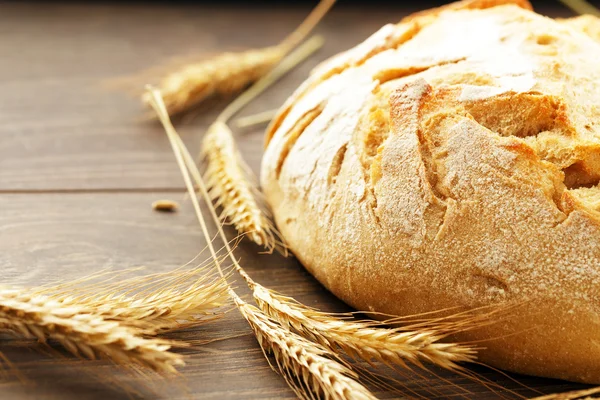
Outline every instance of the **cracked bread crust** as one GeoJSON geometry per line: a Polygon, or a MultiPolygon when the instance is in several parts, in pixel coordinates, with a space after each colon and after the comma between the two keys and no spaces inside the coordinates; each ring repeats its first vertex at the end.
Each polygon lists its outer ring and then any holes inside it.
{"type": "Polygon", "coordinates": [[[281,232],[302,264],[334,294],[358,309],[405,315],[451,308],[520,305],[509,316],[488,327],[459,334],[455,339],[484,341],[481,361],[510,371],[590,383],[600,383],[600,137],[600,45],[589,32],[594,22],[555,21],[535,14],[524,1],[471,0],[407,18],[397,25],[387,25],[360,45],[323,63],[286,103],[269,129],[261,177],[264,191],[281,232]]]}

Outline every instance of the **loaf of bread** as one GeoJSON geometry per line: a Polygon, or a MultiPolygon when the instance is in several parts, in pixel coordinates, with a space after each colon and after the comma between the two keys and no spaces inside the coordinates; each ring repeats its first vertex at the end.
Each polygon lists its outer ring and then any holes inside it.
{"type": "Polygon", "coordinates": [[[405,316],[442,309],[513,308],[494,325],[458,335],[454,340],[476,340],[486,348],[479,353],[482,362],[515,372],[600,384],[600,122],[600,48],[597,18],[556,21],[534,13],[526,0],[470,0],[410,16],[395,25],[386,25],[358,46],[323,62],[288,100],[269,127],[261,175],[263,188],[277,223],[290,248],[307,269],[332,292],[355,308],[405,316]]]}

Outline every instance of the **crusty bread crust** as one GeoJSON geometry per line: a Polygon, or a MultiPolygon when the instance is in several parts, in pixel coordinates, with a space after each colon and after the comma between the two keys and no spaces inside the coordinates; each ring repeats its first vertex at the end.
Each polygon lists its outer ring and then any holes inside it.
{"type": "Polygon", "coordinates": [[[261,179],[277,223],[293,252],[312,274],[335,294],[358,309],[405,315],[458,307],[521,305],[506,317],[489,327],[459,335],[458,340],[483,340],[482,361],[516,372],[600,384],[600,136],[600,47],[579,24],[545,18],[528,10],[528,2],[469,1],[405,19],[399,25],[387,25],[362,44],[321,64],[283,107],[269,129],[261,179]]]}

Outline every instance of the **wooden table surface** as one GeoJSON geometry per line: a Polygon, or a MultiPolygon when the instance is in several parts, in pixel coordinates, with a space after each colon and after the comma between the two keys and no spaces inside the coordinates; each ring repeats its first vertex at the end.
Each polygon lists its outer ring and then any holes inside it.
{"type": "MultiPolygon", "coordinates": [[[[108,268],[119,270],[144,265],[147,271],[166,271],[190,261],[205,245],[188,201],[177,214],[162,214],[152,211],[150,203],[159,198],[183,199],[183,184],[164,133],[157,124],[140,120],[142,112],[137,100],[104,89],[101,83],[110,78],[131,74],[178,56],[205,54],[274,44],[294,27],[307,12],[311,4],[256,6],[242,4],[217,6],[153,4],[149,5],[6,2],[0,3],[0,234],[0,268],[3,284],[36,285],[79,277],[108,268]]],[[[10,376],[0,382],[0,399],[124,399],[132,397],[222,399],[295,398],[282,379],[271,371],[243,318],[234,310],[222,320],[185,334],[194,339],[233,337],[206,345],[192,355],[179,380],[145,382],[123,374],[108,364],[74,360],[57,362],[22,345],[20,341],[2,339],[0,349],[17,366],[22,381],[10,376]]],[[[404,5],[378,7],[338,5],[317,30],[326,36],[326,47],[243,111],[250,114],[279,106],[317,62],[364,39],[384,23],[396,21],[413,9],[404,5]]],[[[565,382],[502,374],[481,368],[477,372],[514,392],[496,393],[468,379],[444,372],[401,378],[409,389],[428,398],[462,397],[488,399],[536,395],[528,387],[546,393],[583,387],[565,382]],[[468,391],[460,393],[456,385],[468,391]]],[[[313,279],[295,260],[259,254],[251,243],[242,243],[238,254],[249,271],[259,282],[321,309],[340,311],[348,309],[313,279]]],[[[191,120],[179,121],[179,130],[191,149],[196,150],[202,133],[224,103],[214,101],[191,120]]],[[[262,149],[262,126],[240,132],[240,147],[253,169],[258,170],[262,149]]],[[[568,10],[557,5],[540,11],[553,15],[570,15],[568,10]]],[[[382,398],[396,398],[394,394],[377,392],[382,398]]]]}

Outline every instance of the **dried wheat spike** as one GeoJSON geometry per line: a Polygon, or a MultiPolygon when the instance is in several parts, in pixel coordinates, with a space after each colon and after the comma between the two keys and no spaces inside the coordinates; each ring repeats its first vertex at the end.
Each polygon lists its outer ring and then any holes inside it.
{"type": "Polygon", "coordinates": [[[269,214],[257,201],[258,190],[253,183],[257,181],[251,174],[250,170],[241,157],[235,143],[232,132],[224,122],[216,121],[209,129],[203,140],[202,155],[206,162],[206,168],[204,176],[205,181],[216,207],[222,207],[221,220],[227,220],[234,225],[238,232],[245,234],[253,241],[271,251],[275,248],[278,235],[275,228],[269,218],[269,214]]]}
{"type": "MultiPolygon", "coordinates": [[[[159,84],[169,115],[174,115],[182,112],[201,102],[207,98],[216,95],[227,97],[239,92],[250,84],[266,74],[287,53],[286,48],[279,46],[270,47],[239,52],[227,52],[202,62],[186,65],[181,69],[165,76],[159,84]]],[[[142,101],[148,105],[151,101],[145,92],[142,96],[142,101]]]]}
{"type": "MultiPolygon", "coordinates": [[[[272,69],[284,56],[305,39],[315,26],[333,5],[336,0],[322,0],[296,29],[278,45],[239,52],[228,52],[198,63],[190,64],[165,76],[158,85],[163,97],[167,111],[170,116],[180,113],[210,97],[216,95],[228,97],[237,93],[259,79],[272,69]]],[[[142,101],[147,105],[151,105],[152,100],[147,92],[142,95],[142,101]]]]}
{"type": "Polygon", "coordinates": [[[476,351],[469,346],[452,343],[443,343],[439,341],[449,334],[450,326],[444,328],[432,326],[411,330],[406,330],[381,327],[377,322],[342,319],[334,315],[318,311],[304,305],[289,297],[281,295],[254,282],[242,270],[242,275],[247,279],[259,308],[272,318],[288,328],[292,328],[304,336],[308,337],[333,351],[341,350],[353,358],[360,358],[369,362],[376,360],[391,366],[398,366],[409,369],[409,364],[422,367],[424,361],[453,371],[462,371],[463,367],[459,363],[476,361],[476,351]]]}
{"type": "Polygon", "coordinates": [[[143,278],[134,278],[116,285],[110,285],[102,291],[98,289],[91,291],[87,288],[71,288],[68,293],[48,293],[48,297],[65,305],[77,305],[86,307],[107,320],[118,321],[121,325],[134,327],[143,330],[145,334],[154,334],[211,321],[223,315],[220,309],[229,302],[228,285],[224,278],[216,278],[202,268],[197,270],[170,272],[166,278],[158,274],[143,278]],[[122,292],[134,288],[138,293],[131,295],[122,292]],[[194,279],[194,283],[188,283],[190,279],[194,279]],[[160,279],[165,280],[159,286],[160,279]],[[151,279],[145,284],[145,279],[151,279]]]}
{"type": "Polygon", "coordinates": [[[276,362],[276,366],[271,365],[273,369],[280,373],[299,398],[306,399],[322,398],[336,400],[365,399],[377,399],[374,395],[357,381],[357,375],[341,363],[326,357],[330,353],[327,349],[300,336],[286,330],[268,318],[263,312],[243,301],[236,296],[235,301],[238,308],[253,330],[263,351],[273,353],[276,362]]]}
{"type": "Polygon", "coordinates": [[[127,365],[136,364],[147,367],[159,372],[176,373],[175,366],[183,365],[183,357],[169,351],[174,342],[157,339],[146,339],[138,335],[138,331],[129,327],[121,326],[117,321],[109,321],[100,316],[94,314],[93,310],[74,305],[64,305],[45,296],[32,296],[19,290],[4,289],[0,291],[0,330],[7,331],[29,338],[36,338],[42,342],[51,339],[57,340],[72,354],[92,359],[107,358],[119,364],[127,365]]]}

